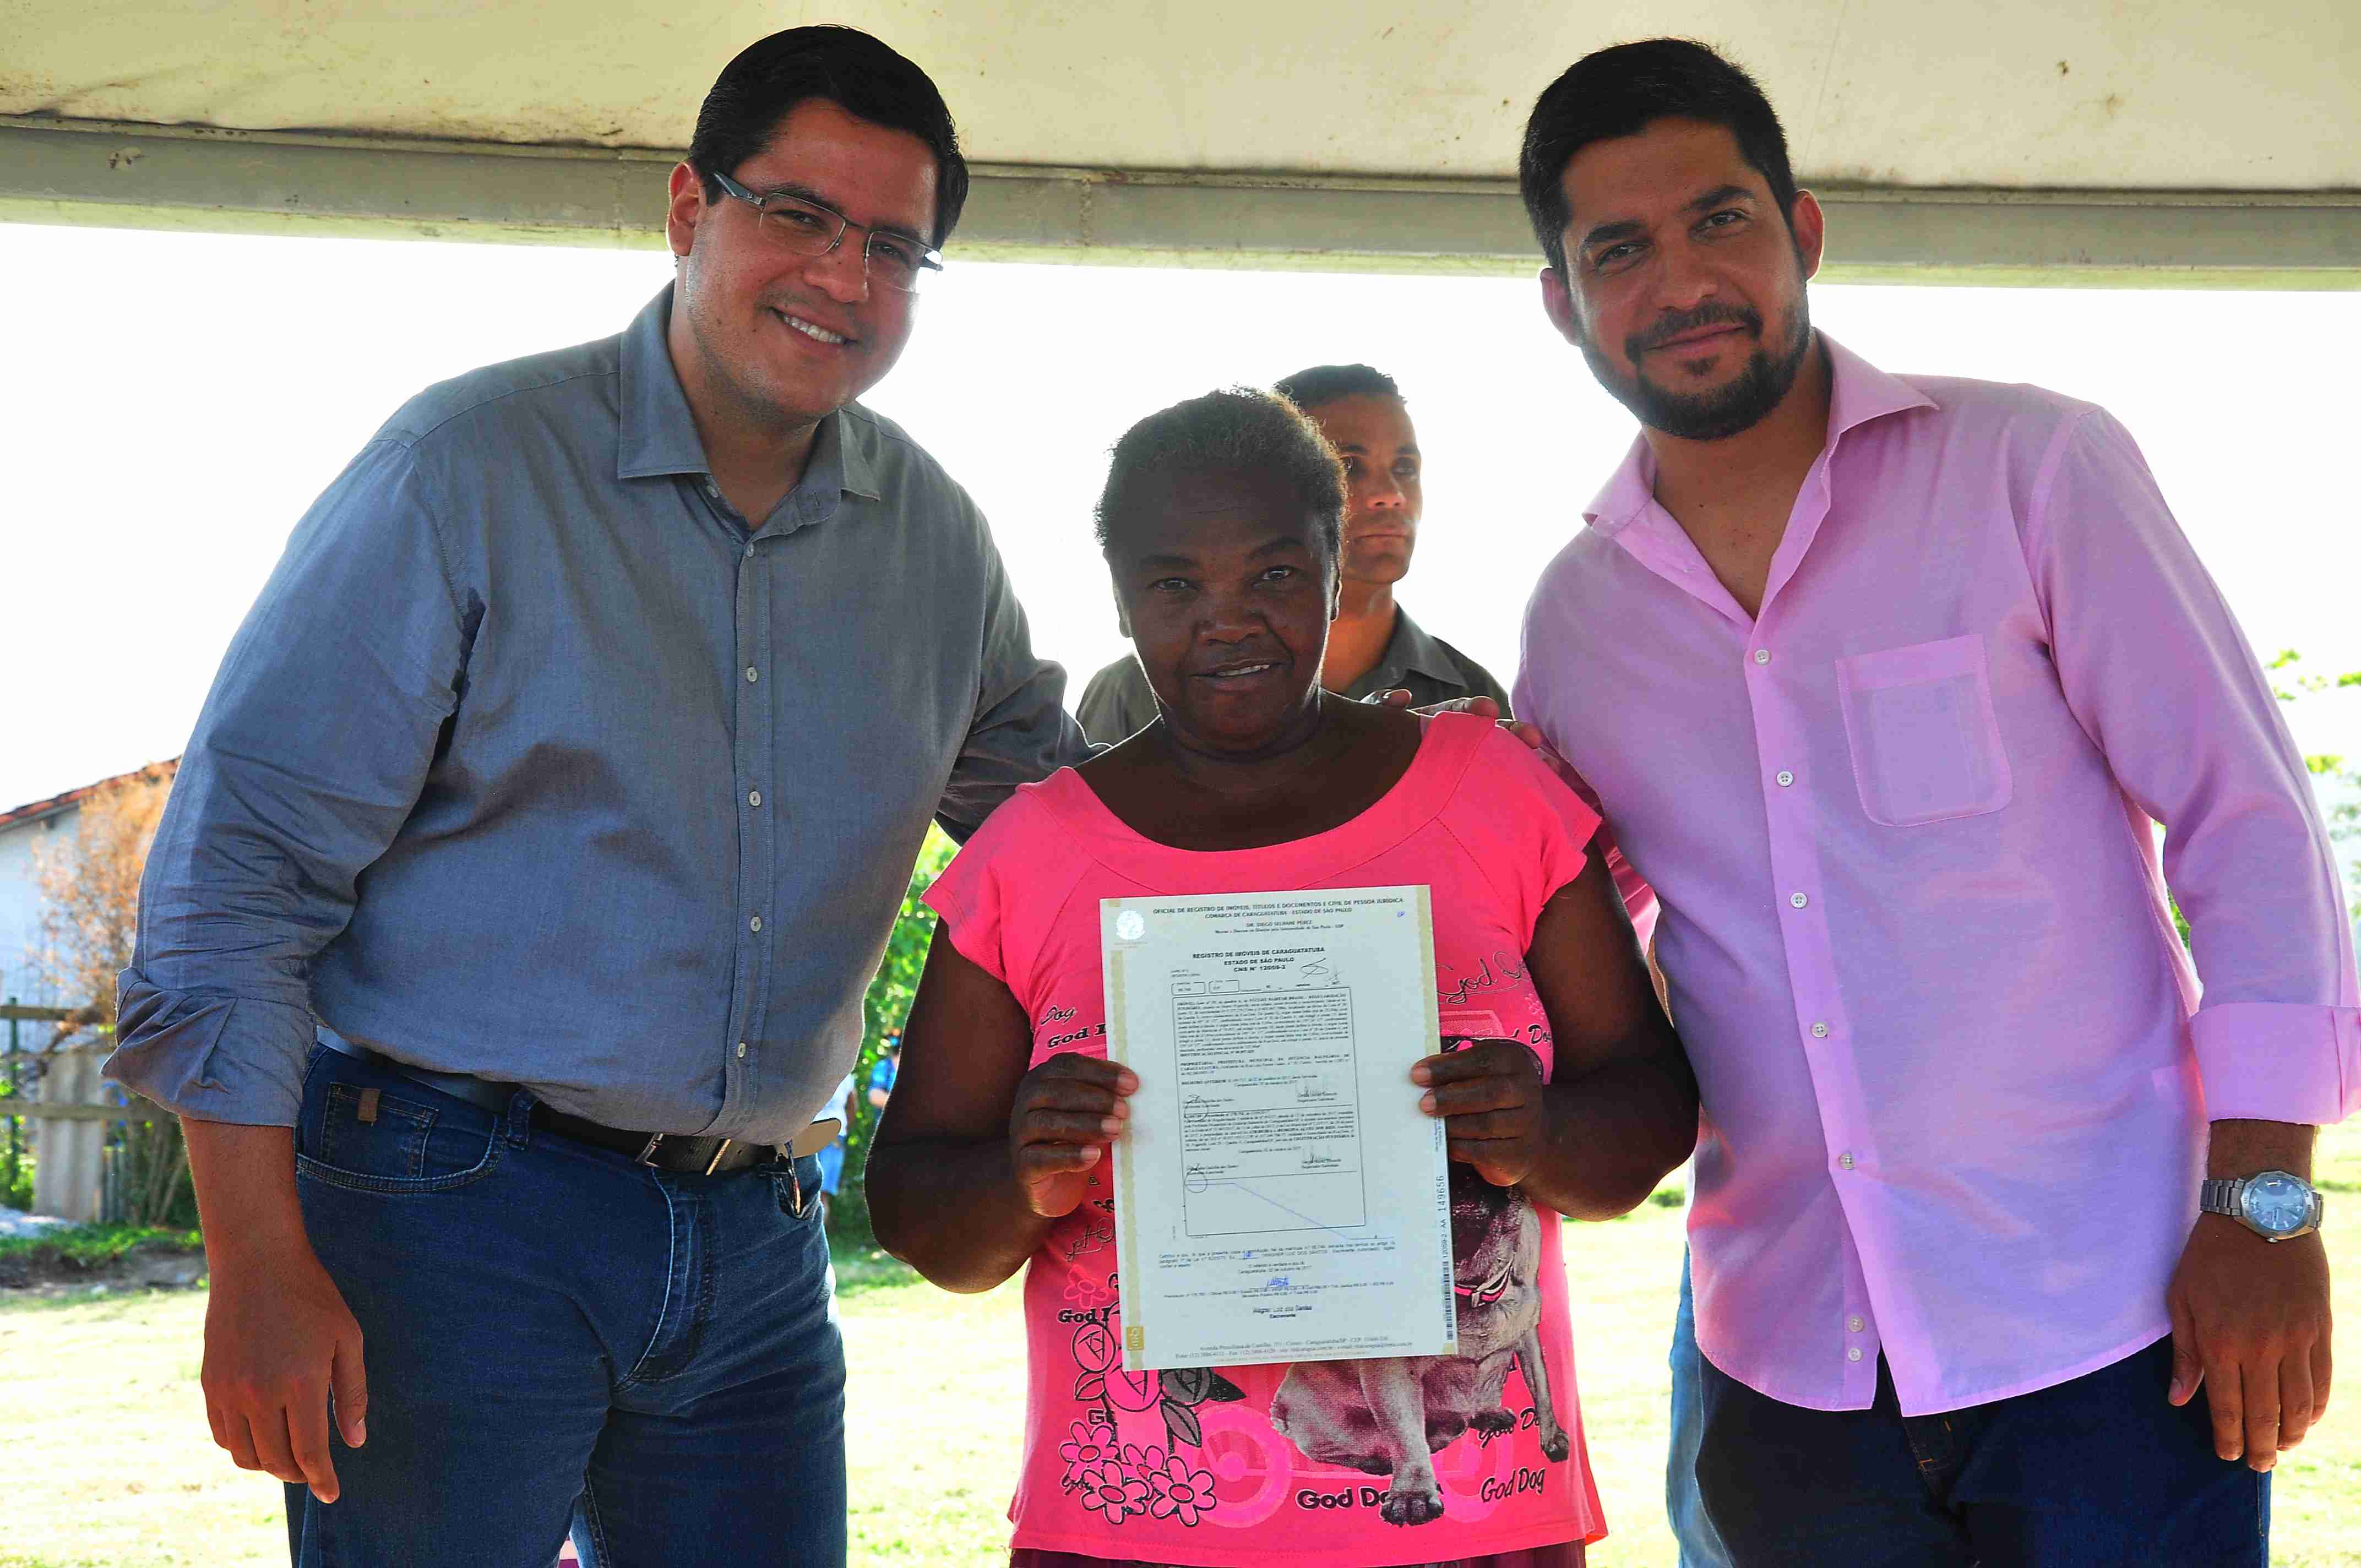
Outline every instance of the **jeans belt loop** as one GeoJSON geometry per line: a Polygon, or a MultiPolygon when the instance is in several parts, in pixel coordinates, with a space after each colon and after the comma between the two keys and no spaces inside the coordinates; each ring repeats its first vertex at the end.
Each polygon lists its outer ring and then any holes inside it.
{"type": "Polygon", "coordinates": [[[508,1143],[513,1147],[522,1148],[530,1146],[533,1113],[539,1101],[530,1091],[519,1087],[511,1096],[505,1118],[505,1131],[508,1143]]]}

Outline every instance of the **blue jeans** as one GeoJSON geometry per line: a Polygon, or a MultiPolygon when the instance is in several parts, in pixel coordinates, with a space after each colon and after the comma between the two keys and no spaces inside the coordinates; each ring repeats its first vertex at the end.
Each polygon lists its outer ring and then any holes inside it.
{"type": "Polygon", "coordinates": [[[1704,1426],[1697,1472],[1706,1505],[1739,1568],[2262,1568],[2268,1560],[2269,1478],[2216,1456],[2203,1396],[2177,1409],[2166,1403],[2171,1348],[2165,1339],[2118,1363],[2050,1388],[1938,1415],[1902,1417],[1883,1360],[1871,1409],[1819,1412],[1772,1400],[1701,1361],[1704,1426]]]}
{"type": "Polygon", "coordinates": [[[1665,1482],[1666,1514],[1679,1551],[1679,1568],[1730,1568],[1730,1558],[1704,1506],[1697,1478],[1697,1458],[1704,1427],[1700,1367],[1704,1362],[1697,1345],[1688,1255],[1685,1250],[1679,1301],[1669,1360],[1671,1371],[1670,1439],[1665,1482]]]}
{"type": "Polygon", "coordinates": [[[784,1166],[709,1177],[663,1173],[530,1124],[530,1093],[496,1113],[354,1058],[322,1049],[310,1061],[297,1139],[299,1187],[310,1241],[362,1328],[368,1398],[366,1445],[333,1452],[343,1495],[331,1506],[288,1488],[291,1555],[300,1568],[550,1568],[570,1528],[584,1561],[605,1568],[839,1567],[847,1552],[842,1354],[811,1159],[798,1162],[805,1203],[798,1215],[784,1166]]]}

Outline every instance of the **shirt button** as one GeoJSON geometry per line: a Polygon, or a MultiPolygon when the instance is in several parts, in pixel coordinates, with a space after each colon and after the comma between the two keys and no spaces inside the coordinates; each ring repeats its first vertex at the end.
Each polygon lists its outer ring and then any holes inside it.
{"type": "Polygon", "coordinates": [[[759,672],[755,666],[750,665],[744,669],[744,677],[747,682],[752,683],[757,682],[759,678],[759,672]]]}
{"type": "Polygon", "coordinates": [[[1856,1162],[1853,1156],[1847,1151],[1839,1157],[1838,1164],[1846,1170],[1854,1169],[1856,1162]]]}
{"type": "Polygon", "coordinates": [[[750,806],[760,807],[763,803],[763,797],[761,792],[757,789],[749,791],[748,800],[750,806]]]}
{"type": "MultiPolygon", "coordinates": [[[[1850,1332],[1857,1333],[1862,1332],[1865,1326],[1864,1319],[1858,1315],[1849,1316],[1847,1322],[1847,1327],[1850,1332]]],[[[741,1054],[743,1048],[741,1045],[741,1054]]]]}
{"type": "Polygon", "coordinates": [[[751,543],[745,547],[744,555],[746,559],[753,559],[756,554],[755,546],[751,543]]]}
{"type": "Polygon", "coordinates": [[[1797,909],[1806,908],[1808,902],[1807,896],[1800,891],[1792,894],[1789,901],[1792,906],[1797,909]]]}
{"type": "Polygon", "coordinates": [[[1848,1347],[1847,1354],[1848,1362],[1857,1363],[1863,1359],[1863,1353],[1861,1347],[1857,1346],[1848,1347]]]}
{"type": "Polygon", "coordinates": [[[1795,781],[1795,775],[1791,771],[1782,770],[1775,774],[1777,784],[1783,787],[1792,786],[1795,781]]]}
{"type": "Polygon", "coordinates": [[[1752,654],[1753,661],[1757,665],[1765,664],[1770,661],[1771,653],[1767,649],[1757,648],[1752,654]]]}
{"type": "MultiPolygon", "coordinates": [[[[736,1057],[740,1059],[744,1059],[748,1053],[748,1047],[745,1041],[739,1041],[736,1046],[736,1057]]],[[[1856,1325],[1859,1320],[1855,1320],[1856,1325]]]]}
{"type": "Polygon", "coordinates": [[[1824,1022],[1815,1022],[1810,1027],[1810,1034],[1817,1038],[1826,1038],[1829,1034],[1829,1026],[1824,1022]]]}
{"type": "Polygon", "coordinates": [[[719,493],[717,484],[708,480],[703,487],[706,494],[711,499],[719,499],[719,493]]]}
{"type": "Polygon", "coordinates": [[[763,927],[763,918],[758,915],[750,919],[750,930],[754,933],[760,933],[763,927]]]}

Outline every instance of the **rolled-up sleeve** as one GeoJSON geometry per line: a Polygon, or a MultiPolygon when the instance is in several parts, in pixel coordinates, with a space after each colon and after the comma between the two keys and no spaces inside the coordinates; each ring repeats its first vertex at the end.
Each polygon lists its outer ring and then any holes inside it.
{"type": "Polygon", "coordinates": [[[1092,751],[1080,726],[1064,707],[1065,673],[1060,664],[1034,655],[1026,618],[998,554],[986,539],[983,545],[984,609],[979,691],[974,718],[938,809],[938,820],[949,836],[962,843],[1016,786],[1044,779],[1061,766],[1082,761],[1092,751]]]}
{"type": "Polygon", "coordinates": [[[2301,761],[2252,650],[2172,516],[2132,438],[2103,411],[2087,411],[2059,435],[2032,500],[2027,547],[2066,700],[2135,804],[2165,828],[2165,877],[2188,924],[2203,999],[2190,1026],[2210,1116],[2319,1124],[2338,1122],[2361,1103],[2361,1005],[2351,927],[2335,861],[2301,761]]]}
{"type": "Polygon", "coordinates": [[[118,1047],[105,1068],[109,1077],[187,1117],[234,1124],[292,1124],[315,1023],[308,987],[312,959],[348,925],[362,874],[390,843],[418,799],[445,722],[456,711],[475,608],[453,587],[427,481],[407,443],[382,438],[363,451],[308,512],[228,650],[189,744],[146,867],[134,963],[120,975],[118,1047]]]}

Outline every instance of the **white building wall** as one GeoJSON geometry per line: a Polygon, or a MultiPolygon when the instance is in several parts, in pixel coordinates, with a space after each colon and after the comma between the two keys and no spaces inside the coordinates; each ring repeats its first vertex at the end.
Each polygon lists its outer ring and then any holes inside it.
{"type": "Polygon", "coordinates": [[[40,820],[19,823],[0,829],[0,998],[13,995],[28,1003],[50,1002],[49,988],[33,965],[41,904],[36,875],[35,850],[63,842],[74,832],[80,808],[74,807],[40,820]]]}

